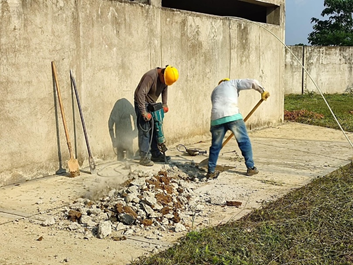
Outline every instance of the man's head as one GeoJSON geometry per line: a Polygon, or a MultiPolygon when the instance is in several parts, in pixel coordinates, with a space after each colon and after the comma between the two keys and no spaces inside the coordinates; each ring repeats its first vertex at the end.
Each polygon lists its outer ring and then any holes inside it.
{"type": "Polygon", "coordinates": [[[167,65],[166,68],[163,69],[164,83],[169,86],[171,85],[178,80],[179,76],[178,70],[175,67],[167,65]]]}
{"type": "Polygon", "coordinates": [[[224,78],[220,80],[218,84],[218,85],[225,81],[230,81],[230,79],[228,78],[224,78]]]}

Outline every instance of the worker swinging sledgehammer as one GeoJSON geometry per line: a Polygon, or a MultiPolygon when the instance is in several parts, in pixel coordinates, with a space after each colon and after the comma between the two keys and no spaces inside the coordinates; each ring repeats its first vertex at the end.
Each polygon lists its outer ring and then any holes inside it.
{"type": "Polygon", "coordinates": [[[174,67],[168,65],[164,68],[157,67],[145,73],[142,77],[134,93],[134,100],[135,110],[137,117],[138,139],[138,144],[140,155],[140,164],[144,166],[152,166],[156,162],[168,162],[171,158],[165,155],[166,148],[165,144],[165,140],[162,127],[164,114],[168,112],[168,107],[167,103],[168,97],[168,87],[178,80],[179,76],[178,70],[174,67]],[[162,95],[162,103],[156,103],[160,95],[162,95]]]}
{"type": "Polygon", "coordinates": [[[219,81],[218,86],[215,87],[211,95],[212,106],[211,115],[211,125],[212,143],[209,151],[208,170],[206,177],[210,179],[217,178],[220,172],[215,170],[219,154],[221,149],[228,140],[223,144],[222,144],[224,136],[228,130],[232,131],[232,135],[234,135],[245,162],[247,169],[246,175],[250,176],[258,174],[259,170],[255,166],[253,155],[251,142],[246,129],[245,122],[248,118],[256,109],[262,101],[266,100],[270,95],[258,81],[254,79],[233,79],[225,78],[219,81]],[[253,89],[261,94],[261,100],[244,120],[238,108],[239,91],[253,89]]]}

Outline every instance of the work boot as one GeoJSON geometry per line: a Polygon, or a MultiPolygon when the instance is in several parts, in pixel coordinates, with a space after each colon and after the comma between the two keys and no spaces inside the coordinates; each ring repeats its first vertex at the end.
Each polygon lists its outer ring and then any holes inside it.
{"type": "Polygon", "coordinates": [[[156,157],[152,156],[151,160],[154,162],[165,162],[165,158],[166,158],[166,161],[169,162],[171,158],[169,157],[171,156],[167,156],[164,158],[164,155],[160,154],[162,155],[160,155],[156,157]]]}
{"type": "Polygon", "coordinates": [[[139,164],[145,166],[152,166],[155,164],[147,157],[143,158],[141,158],[139,164]]]}
{"type": "Polygon", "coordinates": [[[214,179],[218,177],[220,173],[219,171],[214,171],[216,172],[208,172],[206,176],[206,178],[210,179],[214,179]]]}
{"type": "Polygon", "coordinates": [[[259,173],[258,169],[255,167],[251,168],[248,168],[247,171],[247,176],[251,176],[259,173]]]}

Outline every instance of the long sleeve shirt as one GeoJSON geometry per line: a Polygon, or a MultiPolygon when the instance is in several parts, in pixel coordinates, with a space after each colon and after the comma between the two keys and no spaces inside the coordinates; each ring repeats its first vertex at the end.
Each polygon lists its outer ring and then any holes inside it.
{"type": "Polygon", "coordinates": [[[167,105],[168,86],[161,82],[158,75],[158,69],[160,68],[156,68],[149,71],[143,75],[135,91],[134,96],[134,100],[138,105],[138,107],[142,114],[147,113],[146,107],[147,103],[156,103],[156,102],[162,93],[162,101],[163,105],[167,105]]]}
{"type": "Polygon", "coordinates": [[[211,125],[217,125],[243,118],[239,112],[238,104],[238,100],[239,92],[242,90],[254,89],[260,93],[264,93],[264,88],[257,80],[253,79],[232,79],[234,80],[224,81],[217,86],[213,91],[211,95],[212,106],[211,117],[211,125]]]}

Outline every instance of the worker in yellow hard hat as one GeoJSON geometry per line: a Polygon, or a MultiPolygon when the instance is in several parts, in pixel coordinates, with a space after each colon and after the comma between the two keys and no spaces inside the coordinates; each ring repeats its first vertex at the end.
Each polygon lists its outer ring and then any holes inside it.
{"type": "Polygon", "coordinates": [[[150,70],[143,75],[135,91],[134,96],[135,111],[137,116],[138,138],[138,143],[140,155],[140,164],[146,166],[151,166],[156,162],[165,162],[165,160],[170,160],[170,157],[163,155],[158,148],[157,143],[156,135],[153,131],[153,124],[151,124],[152,115],[148,110],[149,104],[156,103],[160,95],[161,95],[164,113],[168,113],[168,87],[177,81],[179,77],[179,72],[175,67],[168,65],[164,68],[158,67],[150,70]]]}
{"type": "Polygon", "coordinates": [[[228,78],[225,78],[221,79],[218,83],[219,86],[222,82],[226,81],[230,81],[230,79],[228,78]]]}
{"type": "Polygon", "coordinates": [[[239,91],[253,89],[262,94],[260,99],[265,100],[269,97],[269,93],[264,88],[256,79],[233,79],[225,78],[220,80],[212,92],[211,97],[212,104],[211,117],[211,129],[212,139],[211,146],[209,150],[208,171],[206,176],[210,179],[217,178],[220,172],[215,170],[219,154],[222,147],[224,137],[227,131],[231,131],[234,135],[245,162],[247,169],[246,175],[250,176],[258,174],[259,170],[255,166],[251,144],[243,118],[238,107],[239,91]]]}

